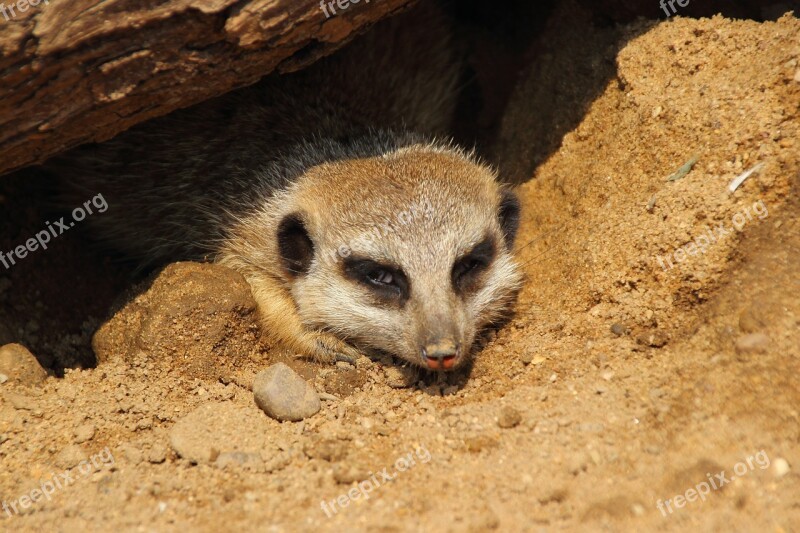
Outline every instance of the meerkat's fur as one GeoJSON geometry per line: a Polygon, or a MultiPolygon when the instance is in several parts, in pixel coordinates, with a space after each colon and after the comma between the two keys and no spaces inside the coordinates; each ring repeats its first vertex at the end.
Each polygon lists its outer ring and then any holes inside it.
{"type": "Polygon", "coordinates": [[[451,370],[467,360],[479,332],[508,314],[522,280],[511,251],[520,211],[514,194],[498,184],[494,171],[461,149],[430,136],[446,132],[453,114],[462,61],[442,15],[428,4],[378,26],[340,52],[295,75],[268,77],[257,85],[137,127],[108,142],[76,150],[50,163],[77,193],[102,192],[111,208],[101,217],[91,218],[98,236],[145,264],[209,257],[242,273],[251,285],[265,331],[298,354],[324,360],[356,357],[361,352],[385,352],[430,369],[451,370]]]}

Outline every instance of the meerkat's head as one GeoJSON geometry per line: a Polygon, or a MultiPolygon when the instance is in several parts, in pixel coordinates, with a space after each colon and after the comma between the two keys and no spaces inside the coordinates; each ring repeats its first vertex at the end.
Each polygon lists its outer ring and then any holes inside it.
{"type": "Polygon", "coordinates": [[[507,315],[520,287],[521,277],[511,252],[519,220],[519,204],[514,194],[497,183],[494,172],[456,150],[416,144],[375,157],[331,161],[310,168],[270,204],[281,213],[273,219],[275,252],[279,258],[280,276],[293,297],[300,318],[307,327],[327,331],[365,351],[382,351],[429,369],[452,370],[468,359],[478,332],[507,315]]]}
{"type": "Polygon", "coordinates": [[[477,333],[509,310],[520,284],[520,275],[512,258],[511,249],[519,221],[519,205],[513,193],[499,186],[492,171],[457,152],[417,146],[405,148],[383,156],[326,163],[310,169],[296,184],[291,211],[282,217],[276,231],[279,252],[301,320],[310,327],[325,330],[359,347],[384,351],[423,367],[440,370],[454,369],[468,357],[477,333]]]}

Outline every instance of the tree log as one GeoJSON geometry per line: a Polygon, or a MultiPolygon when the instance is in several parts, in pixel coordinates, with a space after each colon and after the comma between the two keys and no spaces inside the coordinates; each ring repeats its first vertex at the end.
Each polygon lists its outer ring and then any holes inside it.
{"type": "Polygon", "coordinates": [[[298,69],[335,50],[371,24],[410,5],[414,0],[335,0],[322,4],[316,0],[169,0],[165,1],[111,0],[0,0],[0,59],[0,173],[41,162],[59,152],[84,143],[104,141],[138,123],[202,101],[252,83],[272,71],[286,72],[298,69]]]}

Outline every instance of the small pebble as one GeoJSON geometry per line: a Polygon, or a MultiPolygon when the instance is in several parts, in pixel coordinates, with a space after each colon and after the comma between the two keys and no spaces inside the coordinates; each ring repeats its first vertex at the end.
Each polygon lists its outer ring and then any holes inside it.
{"type": "Polygon", "coordinates": [[[653,332],[646,332],[639,335],[636,340],[640,344],[651,347],[658,348],[665,346],[668,342],[668,338],[662,333],[658,331],[653,332]]]}
{"type": "Polygon", "coordinates": [[[64,470],[68,470],[78,465],[82,461],[87,459],[86,453],[83,450],[79,445],[74,444],[68,446],[61,450],[56,457],[54,462],[57,467],[64,470]]]}
{"type": "Polygon", "coordinates": [[[96,430],[95,426],[90,423],[84,423],[75,428],[74,433],[75,439],[75,443],[80,444],[86,442],[90,440],[94,437],[96,430]]]}
{"type": "Polygon", "coordinates": [[[269,416],[280,421],[299,421],[312,416],[322,408],[320,398],[315,389],[293,370],[284,363],[277,363],[257,375],[253,383],[253,390],[256,404],[269,416]]]}
{"type": "Polygon", "coordinates": [[[781,457],[774,459],[772,465],[772,469],[773,475],[777,478],[781,478],[788,474],[791,470],[791,467],[787,460],[781,457]]]}
{"type": "Polygon", "coordinates": [[[131,445],[126,445],[123,449],[124,456],[128,461],[134,465],[137,465],[142,462],[143,456],[142,452],[137,448],[131,445]]]}
{"type": "Polygon", "coordinates": [[[610,329],[613,334],[617,336],[622,336],[627,335],[629,331],[627,327],[620,323],[613,323],[610,329]]]}
{"type": "Polygon", "coordinates": [[[155,443],[151,448],[148,453],[147,458],[148,462],[155,464],[160,464],[165,462],[168,454],[168,449],[166,445],[162,443],[155,443]]]}
{"type": "Polygon", "coordinates": [[[500,428],[509,429],[518,426],[522,420],[522,415],[518,410],[510,406],[504,406],[500,411],[498,418],[498,425],[500,428]]]}
{"type": "Polygon", "coordinates": [[[318,393],[320,398],[320,400],[333,402],[340,401],[340,398],[332,394],[326,393],[322,392],[324,393],[318,393]]]}

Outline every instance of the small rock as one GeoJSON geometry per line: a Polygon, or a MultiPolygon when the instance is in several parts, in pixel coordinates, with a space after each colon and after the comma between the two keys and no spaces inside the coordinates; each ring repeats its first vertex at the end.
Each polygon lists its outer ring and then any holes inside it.
{"type": "Polygon", "coordinates": [[[75,428],[74,433],[76,443],[79,444],[86,442],[90,440],[94,437],[96,430],[95,426],[90,423],[84,423],[75,428]]]}
{"type": "Polygon", "coordinates": [[[668,339],[666,335],[659,331],[654,331],[652,332],[646,332],[639,335],[636,340],[640,344],[651,347],[658,348],[662,347],[666,345],[668,341],[668,339]]]}
{"type": "Polygon", "coordinates": [[[0,384],[3,384],[7,382],[8,380],[8,376],[5,375],[0,373],[0,384]]]}
{"type": "Polygon", "coordinates": [[[284,363],[278,363],[259,373],[254,380],[253,389],[256,404],[269,416],[280,421],[299,421],[312,416],[321,409],[321,401],[315,389],[294,371],[284,363]]]}
{"type": "Polygon", "coordinates": [[[791,467],[787,460],[781,457],[775,459],[772,463],[772,469],[773,475],[777,478],[781,478],[790,473],[791,467]]]}
{"type": "Polygon", "coordinates": [[[513,428],[520,424],[522,417],[521,413],[516,409],[510,406],[504,406],[500,411],[497,424],[500,428],[507,429],[513,428]]]}
{"type": "Polygon", "coordinates": [[[27,348],[20,344],[8,344],[0,347],[0,373],[4,374],[11,380],[26,386],[38,385],[47,378],[47,373],[41,366],[36,358],[27,348]]]}
{"type": "Polygon", "coordinates": [[[619,337],[629,334],[629,329],[623,324],[619,323],[615,323],[610,326],[611,333],[619,337]]]}
{"type": "Polygon", "coordinates": [[[386,382],[390,387],[398,389],[403,388],[408,388],[414,385],[417,379],[418,373],[416,367],[406,366],[400,367],[396,366],[384,367],[384,371],[386,382]]]}
{"type": "Polygon", "coordinates": [[[148,453],[147,458],[148,462],[155,464],[160,464],[165,462],[168,454],[168,449],[166,445],[162,443],[158,442],[153,445],[150,449],[148,453]]]}
{"type": "Polygon", "coordinates": [[[752,333],[739,337],[736,341],[736,349],[738,352],[749,353],[762,353],[766,351],[770,341],[769,337],[763,333],[752,333]]]}
{"type": "Polygon", "coordinates": [[[523,364],[527,365],[531,363],[534,357],[532,351],[528,350],[527,350],[520,354],[520,359],[523,364]]]}
{"type": "Polygon", "coordinates": [[[134,465],[137,465],[141,463],[143,459],[142,451],[131,445],[127,445],[123,447],[123,452],[124,456],[128,461],[134,465]]]}
{"type": "Polygon", "coordinates": [[[57,467],[64,470],[68,470],[76,466],[83,461],[87,459],[87,455],[79,445],[74,444],[68,446],[61,450],[56,457],[54,462],[57,467]]]}

